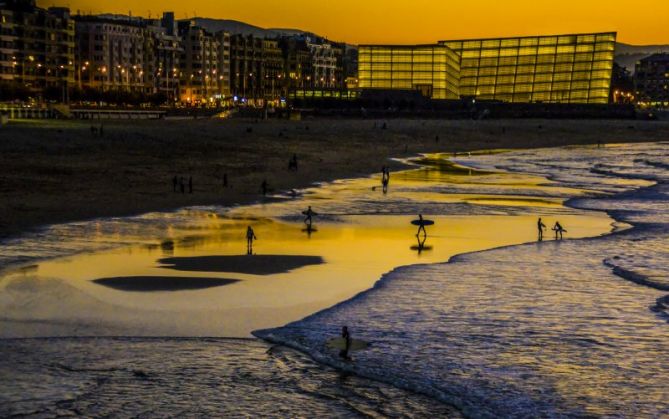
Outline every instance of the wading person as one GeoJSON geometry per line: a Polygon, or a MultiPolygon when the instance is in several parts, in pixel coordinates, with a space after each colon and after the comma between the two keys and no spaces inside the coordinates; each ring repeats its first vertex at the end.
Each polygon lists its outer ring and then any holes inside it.
{"type": "Polygon", "coordinates": [[[422,231],[424,237],[426,237],[427,236],[424,222],[422,214],[419,214],[419,225],[418,230],[416,236],[418,237],[422,231]]]}
{"type": "Polygon", "coordinates": [[[350,349],[351,343],[351,336],[348,330],[347,326],[343,326],[342,329],[341,337],[345,339],[345,348],[340,351],[339,355],[342,359],[346,359],[346,360],[350,359],[349,355],[348,354],[350,349]]]}
{"type": "Polygon", "coordinates": [[[251,226],[249,226],[248,225],[246,234],[247,244],[247,255],[252,255],[253,251],[253,241],[257,239],[251,226]]]}
{"type": "Polygon", "coordinates": [[[566,231],[561,225],[557,220],[553,228],[553,229],[555,233],[555,239],[558,240],[558,236],[561,241],[563,237],[563,232],[567,232],[566,231]]]}
{"type": "Polygon", "coordinates": [[[543,239],[543,233],[546,228],[545,224],[543,223],[541,218],[539,218],[537,222],[538,234],[538,241],[542,241],[543,239]]]}
{"type": "Polygon", "coordinates": [[[305,216],[304,223],[309,227],[311,227],[313,219],[311,218],[315,215],[317,215],[312,209],[310,205],[306,211],[303,211],[303,213],[306,217],[305,216]]]}

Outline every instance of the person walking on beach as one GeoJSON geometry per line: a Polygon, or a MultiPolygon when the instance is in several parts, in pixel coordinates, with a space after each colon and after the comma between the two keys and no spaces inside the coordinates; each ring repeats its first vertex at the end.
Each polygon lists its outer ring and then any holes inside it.
{"type": "Polygon", "coordinates": [[[553,229],[555,232],[555,240],[558,240],[558,234],[561,241],[563,237],[563,232],[567,232],[566,231],[561,225],[557,220],[553,228],[553,229]]]}
{"type": "Polygon", "coordinates": [[[223,187],[226,188],[228,187],[228,180],[227,173],[224,173],[223,176],[223,187]]]}
{"type": "Polygon", "coordinates": [[[345,341],[345,348],[340,351],[339,355],[342,359],[349,360],[350,358],[348,354],[350,349],[351,343],[351,336],[348,330],[347,326],[343,326],[342,329],[341,337],[346,340],[345,341]]]}
{"type": "Polygon", "coordinates": [[[184,176],[180,177],[180,190],[182,194],[185,194],[185,181],[183,177],[184,176]]]}
{"type": "Polygon", "coordinates": [[[262,184],[261,182],[261,190],[264,197],[267,193],[269,188],[268,189],[268,184],[266,180],[263,180],[262,184]]]}
{"type": "Polygon", "coordinates": [[[178,180],[177,176],[175,175],[172,180],[173,186],[173,192],[175,193],[177,192],[178,180]]]}
{"type": "Polygon", "coordinates": [[[422,214],[419,214],[419,225],[418,230],[416,236],[417,238],[420,234],[422,230],[423,233],[423,237],[426,237],[427,235],[423,218],[422,214]]]}
{"type": "Polygon", "coordinates": [[[257,238],[254,233],[254,231],[250,225],[249,227],[248,225],[246,234],[247,244],[247,255],[252,255],[253,251],[253,240],[257,240],[257,238]]]}
{"type": "Polygon", "coordinates": [[[387,193],[390,176],[390,172],[388,168],[384,166],[383,169],[382,177],[382,181],[383,193],[387,193]]]}
{"type": "Polygon", "coordinates": [[[312,209],[310,205],[307,210],[302,213],[307,217],[305,217],[304,222],[308,227],[311,227],[313,219],[311,218],[315,215],[317,215],[312,209]]]}
{"type": "Polygon", "coordinates": [[[545,224],[543,223],[541,218],[539,218],[537,223],[538,233],[538,241],[542,241],[543,239],[543,233],[546,228],[545,224]]]}

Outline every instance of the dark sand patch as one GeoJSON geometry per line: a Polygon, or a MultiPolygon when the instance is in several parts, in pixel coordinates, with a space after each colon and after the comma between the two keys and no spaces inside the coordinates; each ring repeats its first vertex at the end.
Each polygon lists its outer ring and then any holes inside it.
{"type": "MultiPolygon", "coordinates": [[[[392,119],[384,132],[373,128],[374,120],[320,118],[307,121],[270,120],[253,123],[253,133],[246,132],[251,120],[240,118],[222,119],[216,118],[184,121],[146,120],[104,120],[104,136],[91,136],[90,121],[60,120],[12,121],[0,130],[0,237],[16,235],[36,226],[97,217],[130,215],[194,205],[233,205],[268,199],[259,193],[260,183],[266,178],[275,191],[299,189],[320,181],[354,177],[375,172],[383,165],[400,166],[387,158],[433,152],[458,153],[484,149],[530,148],[628,141],[661,141],[669,137],[669,121],[593,120],[540,120],[534,119],[502,120],[392,119]],[[172,193],[171,180],[174,174],[193,175],[194,194],[172,193]],[[289,173],[286,162],[297,149],[300,162],[299,171],[289,173]],[[230,183],[223,187],[224,174],[230,183]],[[435,142],[435,135],[439,135],[443,141],[435,142]]],[[[440,170],[454,170],[447,166],[440,170]]]]}
{"type": "Polygon", "coordinates": [[[231,256],[212,256],[190,257],[173,257],[160,259],[158,262],[165,265],[160,267],[183,271],[210,272],[228,272],[259,275],[267,275],[283,273],[309,265],[315,265],[324,263],[323,257],[317,256],[282,255],[235,255],[231,256]]]}
{"type": "Polygon", "coordinates": [[[130,276],[128,277],[119,277],[101,278],[92,281],[96,283],[117,290],[135,292],[175,291],[203,289],[231,284],[240,281],[235,279],[213,278],[190,277],[148,276],[130,276]]]}

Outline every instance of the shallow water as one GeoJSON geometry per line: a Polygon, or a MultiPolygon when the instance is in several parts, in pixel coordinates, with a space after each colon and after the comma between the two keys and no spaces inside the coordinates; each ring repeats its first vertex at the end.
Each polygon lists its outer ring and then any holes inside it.
{"type": "Polygon", "coordinates": [[[0,282],[1,336],[118,335],[246,336],[254,328],[279,326],[341,301],[347,301],[281,328],[262,331],[257,335],[301,349],[320,361],[371,379],[332,384],[337,374],[283,348],[280,362],[265,354],[267,346],[254,340],[147,338],[98,338],[0,339],[0,371],[21,385],[0,391],[10,413],[25,412],[135,415],[180,406],[186,415],[212,415],[228,409],[234,415],[285,414],[448,415],[453,411],[437,401],[450,403],[471,416],[669,416],[665,358],[669,346],[666,292],[661,290],[667,279],[667,143],[610,147],[533,150],[455,159],[480,171],[451,166],[442,156],[431,157],[430,166],[391,175],[390,192],[382,194],[378,177],[337,181],[299,192],[299,199],[277,196],[277,202],[230,209],[194,208],[172,213],[59,225],[3,244],[2,265],[7,268],[0,282]],[[193,272],[166,268],[160,259],[242,255],[245,251],[244,230],[251,223],[259,239],[250,258],[265,255],[322,257],[325,263],[294,266],[293,271],[268,274],[249,273],[248,265],[223,271],[201,265],[193,272]],[[323,345],[344,323],[351,327],[355,337],[371,341],[371,349],[354,353],[354,363],[343,363],[323,345]],[[537,216],[550,226],[557,219],[568,229],[567,240],[534,243],[537,216]],[[418,252],[410,221],[419,212],[436,221],[425,244],[432,247],[418,252]],[[138,276],[169,277],[172,291],[146,290],[147,284],[126,289],[138,276]],[[179,289],[182,277],[237,281],[201,289],[179,289]],[[301,212],[309,204],[318,212],[316,233],[304,233],[301,212]],[[204,397],[183,401],[181,383],[204,397]],[[93,281],[121,277],[126,290],[93,281]],[[455,255],[507,245],[495,250],[456,256],[451,263],[440,263],[455,255]],[[139,398],[138,383],[151,397],[139,398]],[[431,396],[422,399],[399,388],[431,396]],[[383,273],[390,271],[370,291],[366,292],[383,273]],[[145,383],[155,376],[162,387],[145,383]],[[563,207],[565,199],[581,209],[563,207]]]}
{"type": "Polygon", "coordinates": [[[258,340],[137,338],[53,338],[1,340],[0,348],[0,417],[25,416],[45,418],[69,416],[100,417],[245,417],[251,415],[265,417],[398,417],[436,415],[443,417],[460,417],[454,409],[429,398],[366,379],[340,373],[318,364],[301,353],[282,347],[273,347],[258,340]]]}
{"type": "Polygon", "coordinates": [[[404,267],[387,274],[375,287],[351,300],[282,328],[258,332],[260,336],[305,350],[319,360],[362,375],[427,394],[460,407],[467,416],[594,416],[661,417],[669,415],[669,365],[665,362],[669,346],[668,299],[659,284],[667,284],[669,266],[667,209],[669,156],[666,143],[617,146],[602,149],[592,148],[552,149],[515,152],[501,155],[472,157],[467,163],[485,170],[495,167],[544,175],[564,187],[581,187],[601,195],[598,199],[579,197],[571,205],[608,210],[619,220],[635,223],[636,228],[601,238],[578,240],[550,241],[457,256],[450,263],[404,267]],[[322,343],[345,324],[352,328],[354,337],[373,342],[370,349],[355,354],[355,364],[342,364],[322,343]],[[638,191],[639,186],[652,185],[647,179],[660,183],[638,191]]]}
{"type": "Polygon", "coordinates": [[[6,243],[5,264],[38,259],[20,270],[9,270],[0,281],[1,336],[224,336],[249,337],[252,330],[283,325],[349,298],[371,287],[381,275],[400,265],[443,262],[453,255],[535,240],[536,216],[556,217],[574,228],[570,237],[594,237],[611,231],[612,219],[602,212],[574,210],[561,205],[567,197],[582,194],[580,190],[552,185],[543,177],[495,172],[479,172],[452,166],[442,159],[437,164],[392,174],[389,193],[383,194],[378,177],[343,180],[300,191],[300,199],[275,197],[279,201],[236,208],[198,208],[172,213],[53,226],[45,231],[6,243]],[[415,236],[416,228],[409,223],[419,212],[436,221],[423,247],[415,236]],[[316,209],[315,231],[306,231],[301,212],[309,205],[316,209]],[[254,245],[253,256],[246,256],[245,234],[247,225],[252,225],[258,239],[254,245]],[[205,262],[211,259],[230,260],[235,257],[243,258],[244,270],[205,262]],[[166,259],[191,263],[187,271],[171,268],[166,259]],[[290,268],[256,272],[260,265],[270,268],[285,264],[292,260],[290,268]],[[39,261],[38,256],[54,258],[39,261]]]}

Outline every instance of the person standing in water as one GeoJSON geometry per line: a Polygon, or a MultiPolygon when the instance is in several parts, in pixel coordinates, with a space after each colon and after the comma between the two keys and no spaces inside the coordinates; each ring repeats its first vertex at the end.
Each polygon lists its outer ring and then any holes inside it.
{"type": "Polygon", "coordinates": [[[250,225],[249,227],[248,225],[246,234],[247,242],[247,255],[252,255],[253,249],[253,240],[257,240],[257,238],[254,233],[254,231],[250,225]]]}
{"type": "Polygon", "coordinates": [[[427,235],[422,214],[419,214],[419,227],[416,236],[418,237],[420,234],[422,230],[423,233],[423,237],[426,237],[427,235]]]}
{"type": "Polygon", "coordinates": [[[345,360],[349,360],[350,358],[348,354],[350,350],[351,342],[351,336],[348,330],[347,326],[343,326],[342,329],[341,337],[345,339],[345,348],[340,351],[339,356],[345,360]]]}
{"type": "Polygon", "coordinates": [[[542,241],[543,239],[543,233],[546,228],[545,224],[543,223],[541,218],[539,218],[537,223],[538,233],[538,241],[542,241]]]}
{"type": "Polygon", "coordinates": [[[566,231],[561,225],[557,220],[553,228],[553,229],[555,232],[555,240],[558,240],[558,234],[561,241],[563,237],[563,232],[567,232],[566,231]]]}
{"type": "Polygon", "coordinates": [[[382,169],[382,180],[383,194],[387,193],[387,192],[390,176],[389,168],[388,168],[384,166],[382,169]]]}
{"type": "Polygon", "coordinates": [[[307,210],[302,213],[307,217],[305,217],[304,222],[308,227],[311,227],[312,223],[312,216],[317,215],[312,209],[310,205],[307,210]]]}

